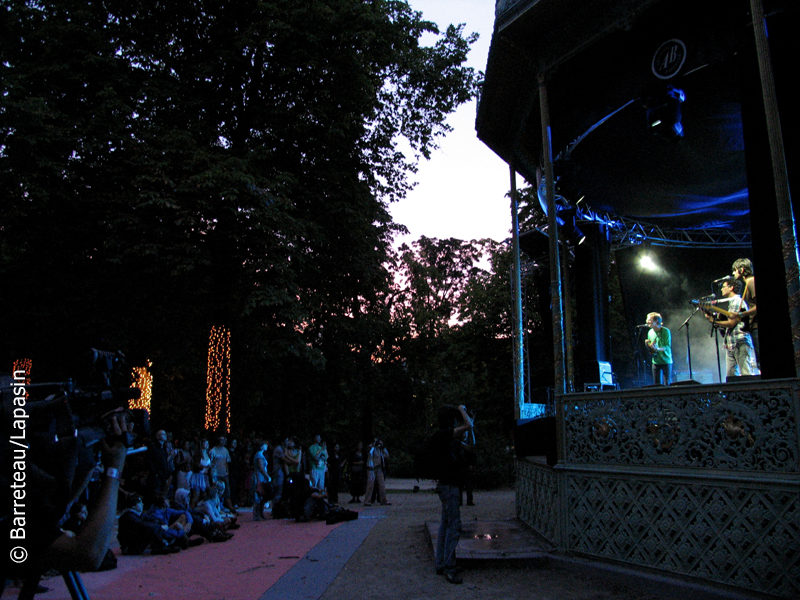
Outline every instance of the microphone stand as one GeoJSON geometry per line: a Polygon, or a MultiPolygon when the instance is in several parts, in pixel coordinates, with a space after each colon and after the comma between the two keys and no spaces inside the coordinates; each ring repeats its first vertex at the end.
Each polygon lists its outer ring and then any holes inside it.
{"type": "Polygon", "coordinates": [[[634,355],[636,360],[637,368],[638,384],[641,386],[648,385],[645,383],[644,368],[646,361],[641,350],[641,346],[642,344],[640,330],[644,332],[644,328],[636,325],[635,334],[636,339],[634,343],[634,355]]]}
{"type": "Polygon", "coordinates": [[[710,336],[715,338],[716,351],[717,357],[718,375],[718,379],[719,383],[722,383],[721,372],[721,364],[719,342],[719,333],[718,329],[712,322],[710,336]]]}
{"type": "Polygon", "coordinates": [[[699,305],[680,326],[677,331],[678,331],[685,326],[686,328],[687,357],[688,366],[689,370],[690,380],[693,380],[693,374],[691,356],[690,331],[690,321],[694,316],[700,309],[699,305]]]}

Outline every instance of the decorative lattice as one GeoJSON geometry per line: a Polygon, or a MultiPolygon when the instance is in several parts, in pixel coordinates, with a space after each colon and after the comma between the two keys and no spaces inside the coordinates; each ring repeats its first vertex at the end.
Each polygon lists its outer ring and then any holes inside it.
{"type": "Polygon", "coordinates": [[[751,485],[715,484],[670,481],[666,478],[622,479],[618,477],[569,475],[566,479],[566,508],[568,516],[566,547],[568,551],[669,571],[789,598],[800,598],[800,494],[797,489],[762,488],[751,485]]]}
{"type": "Polygon", "coordinates": [[[695,388],[667,388],[636,397],[610,394],[580,395],[563,399],[566,462],[570,463],[639,466],[666,466],[776,473],[798,473],[800,462],[800,447],[797,428],[797,388],[788,384],[782,386],[740,387],[725,387],[699,391],[695,388]]]}
{"type": "Polygon", "coordinates": [[[783,598],[800,598],[800,446],[798,424],[800,380],[731,385],[658,388],[620,392],[566,395],[558,398],[559,440],[559,467],[555,469],[528,459],[517,460],[518,516],[563,551],[710,581],[783,598]]]}
{"type": "Polygon", "coordinates": [[[556,475],[553,470],[544,464],[539,464],[529,459],[517,461],[516,500],[517,516],[539,533],[553,545],[557,547],[559,538],[558,531],[558,487],[556,475]]]}

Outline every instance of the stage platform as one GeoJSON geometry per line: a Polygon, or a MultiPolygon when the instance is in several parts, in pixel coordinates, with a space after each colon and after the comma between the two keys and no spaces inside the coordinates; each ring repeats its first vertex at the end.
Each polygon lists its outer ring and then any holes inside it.
{"type": "Polygon", "coordinates": [[[516,444],[523,448],[526,436],[556,440],[557,461],[518,455],[516,475],[517,516],[556,548],[559,555],[608,562],[776,598],[800,598],[800,531],[797,526],[800,509],[800,379],[762,381],[740,378],[729,383],[709,385],[690,384],[556,396],[556,418],[539,420],[552,431],[537,431],[535,422],[521,424],[516,444]]]}

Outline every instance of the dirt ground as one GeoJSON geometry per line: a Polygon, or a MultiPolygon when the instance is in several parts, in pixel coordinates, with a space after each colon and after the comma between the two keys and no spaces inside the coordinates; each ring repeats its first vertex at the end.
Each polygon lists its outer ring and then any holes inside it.
{"type": "MultiPolygon", "coordinates": [[[[466,568],[461,585],[450,584],[435,574],[433,553],[424,522],[439,520],[440,504],[434,492],[427,490],[416,494],[405,491],[389,491],[392,506],[381,509],[385,514],[324,594],[320,600],[364,599],[411,600],[433,598],[507,599],[558,600],[686,600],[708,597],[689,590],[677,590],[673,587],[614,574],[610,575],[588,568],[553,560],[544,559],[521,561],[465,561],[460,564],[466,568]]],[[[462,506],[462,521],[515,519],[514,491],[476,492],[474,507],[462,506]]],[[[368,518],[378,509],[360,509],[362,518],[368,518]]]]}

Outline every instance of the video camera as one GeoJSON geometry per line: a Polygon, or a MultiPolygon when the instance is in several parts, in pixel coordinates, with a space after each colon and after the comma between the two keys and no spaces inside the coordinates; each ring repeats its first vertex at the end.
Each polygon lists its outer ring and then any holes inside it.
{"type": "MultiPolygon", "coordinates": [[[[29,422],[28,427],[32,435],[50,437],[53,433],[56,439],[74,435],[78,440],[81,447],[90,448],[100,441],[112,435],[111,420],[113,415],[122,412],[127,423],[133,423],[133,431],[125,435],[124,442],[130,453],[137,440],[150,436],[149,415],[145,409],[128,409],[128,402],[139,398],[142,392],[137,388],[124,386],[122,370],[126,366],[124,354],[118,351],[104,351],[91,348],[89,360],[97,384],[79,388],[71,378],[66,381],[24,385],[29,422]]],[[[3,389],[3,406],[7,405],[5,395],[14,393],[22,384],[14,381],[11,388],[3,389]]]]}
{"type": "MultiPolygon", "coordinates": [[[[101,440],[108,440],[109,446],[119,440],[126,445],[129,454],[140,449],[131,450],[137,441],[149,436],[149,415],[145,409],[128,409],[128,401],[140,397],[138,388],[110,386],[112,379],[121,374],[124,356],[118,352],[112,353],[92,350],[90,361],[101,385],[78,388],[73,381],[29,384],[19,371],[12,377],[3,377],[0,383],[0,421],[3,427],[3,436],[9,440],[0,451],[3,464],[11,464],[11,456],[16,464],[24,465],[24,474],[14,478],[23,487],[27,514],[37,516],[29,521],[29,538],[35,547],[40,540],[44,543],[47,532],[55,528],[67,509],[70,502],[80,494],[97,465],[101,440]],[[133,427],[133,431],[124,435],[124,439],[113,438],[112,417],[121,413],[133,427]]],[[[0,523],[11,522],[5,502],[0,511],[0,523]]],[[[0,475],[0,487],[6,489],[11,482],[5,470],[0,475]]]]}

